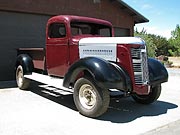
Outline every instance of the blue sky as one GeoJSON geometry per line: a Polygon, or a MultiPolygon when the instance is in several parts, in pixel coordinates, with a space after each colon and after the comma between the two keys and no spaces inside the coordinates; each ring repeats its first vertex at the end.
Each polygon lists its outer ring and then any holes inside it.
{"type": "Polygon", "coordinates": [[[143,23],[135,25],[135,29],[137,26],[138,31],[140,31],[144,28],[147,32],[148,33],[160,35],[167,38],[167,39],[170,38],[171,34],[171,31],[175,29],[177,24],[180,24],[180,0],[122,0],[130,6],[148,19],[149,19],[149,22],[147,23],[143,23]]]}

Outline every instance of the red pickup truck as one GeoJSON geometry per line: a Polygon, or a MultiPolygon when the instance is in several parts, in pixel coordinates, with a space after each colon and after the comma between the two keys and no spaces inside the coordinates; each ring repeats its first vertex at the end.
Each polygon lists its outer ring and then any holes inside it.
{"type": "Polygon", "coordinates": [[[76,16],[61,15],[50,18],[47,23],[46,32],[46,48],[20,48],[17,50],[16,71],[16,76],[17,84],[20,89],[27,89],[30,83],[30,80],[35,80],[62,89],[72,91],[75,104],[80,113],[89,117],[97,117],[103,114],[109,106],[110,96],[109,92],[115,90],[115,89],[121,91],[126,95],[130,95],[137,103],[149,104],[157,100],[161,92],[161,83],[168,81],[168,74],[166,69],[161,63],[154,59],[147,57],[147,50],[145,42],[141,38],[135,37],[113,37],[114,35],[112,24],[108,21],[92,18],[76,16]]]}

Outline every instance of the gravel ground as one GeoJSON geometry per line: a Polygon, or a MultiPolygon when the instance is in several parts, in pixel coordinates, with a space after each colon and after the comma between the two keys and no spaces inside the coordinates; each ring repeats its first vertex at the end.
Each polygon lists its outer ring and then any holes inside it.
{"type": "MultiPolygon", "coordinates": [[[[47,87],[46,85],[39,85],[39,86],[32,84],[30,91],[22,91],[15,87],[14,88],[14,83],[0,83],[0,135],[71,135],[84,135],[101,134],[105,135],[112,134],[121,134],[132,135],[144,134],[148,135],[153,134],[160,134],[164,132],[164,130],[166,134],[172,128],[177,128],[180,118],[180,108],[179,110],[180,102],[179,98],[180,96],[180,69],[168,69],[170,75],[169,82],[162,84],[162,93],[158,101],[153,104],[149,105],[141,105],[136,103],[130,98],[112,98],[110,104],[108,111],[104,115],[97,119],[88,118],[83,116],[78,113],[74,104],[73,99],[71,94],[61,95],[61,91],[51,87],[47,87]]],[[[172,134],[177,132],[171,132],[172,134]]]]}

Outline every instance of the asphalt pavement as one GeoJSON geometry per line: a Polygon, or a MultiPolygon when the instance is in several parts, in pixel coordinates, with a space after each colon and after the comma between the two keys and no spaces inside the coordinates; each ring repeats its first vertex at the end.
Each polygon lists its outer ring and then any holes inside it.
{"type": "Polygon", "coordinates": [[[96,119],[88,118],[83,116],[79,114],[73,102],[72,94],[68,93],[66,95],[62,95],[62,91],[55,88],[40,84],[33,83],[29,91],[24,91],[20,90],[16,87],[14,82],[0,82],[0,135],[84,135],[101,134],[105,135],[114,134],[139,135],[141,134],[146,135],[164,135],[168,134],[173,135],[180,134],[179,126],[180,124],[180,108],[179,110],[180,102],[180,69],[168,69],[170,76],[168,82],[162,85],[162,93],[158,101],[150,105],[144,105],[138,104],[131,99],[131,97],[125,98],[121,98],[115,97],[111,99],[110,105],[107,112],[102,116],[96,119]]]}
{"type": "Polygon", "coordinates": [[[166,125],[161,126],[163,127],[159,127],[155,129],[154,129],[151,131],[149,131],[143,134],[144,135],[180,135],[180,120],[173,122],[166,125]]]}

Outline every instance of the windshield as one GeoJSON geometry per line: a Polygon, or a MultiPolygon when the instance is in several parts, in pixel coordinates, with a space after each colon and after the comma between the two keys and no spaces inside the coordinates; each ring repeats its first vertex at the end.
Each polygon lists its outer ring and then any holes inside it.
{"type": "Polygon", "coordinates": [[[80,22],[71,22],[71,32],[73,36],[82,35],[88,35],[86,34],[101,36],[106,37],[110,37],[112,36],[111,31],[111,27],[105,25],[92,23],[80,22]]]}

